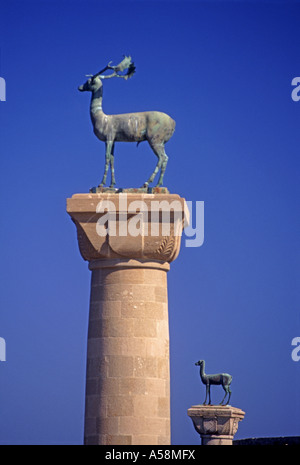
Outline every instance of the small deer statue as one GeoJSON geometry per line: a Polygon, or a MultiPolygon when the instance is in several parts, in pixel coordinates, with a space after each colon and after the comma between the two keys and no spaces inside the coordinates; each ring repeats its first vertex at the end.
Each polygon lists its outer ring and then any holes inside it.
{"type": "Polygon", "coordinates": [[[230,385],[232,381],[232,376],[226,373],[214,374],[208,374],[210,375],[205,374],[205,360],[200,360],[194,364],[197,366],[200,366],[200,377],[202,381],[206,386],[206,396],[203,405],[206,405],[207,397],[208,395],[209,399],[208,405],[211,405],[211,401],[210,388],[211,385],[222,385],[225,392],[225,396],[220,403],[220,405],[227,405],[229,402],[231,396],[231,392],[230,385]],[[226,404],[223,404],[227,395],[228,397],[226,404]]]}
{"type": "Polygon", "coordinates": [[[109,167],[111,168],[111,182],[110,187],[115,186],[114,159],[114,146],[115,142],[139,142],[147,140],[150,146],[158,159],[156,167],[148,180],[144,183],[143,187],[147,187],[154,179],[160,169],[160,175],[156,188],[162,185],[168,159],[164,147],[165,143],[171,138],[175,129],[175,122],[171,117],[164,113],[156,111],[151,111],[112,115],[107,115],[102,111],[103,80],[114,77],[121,78],[126,80],[134,74],[135,68],[130,56],[125,56],[121,63],[115,66],[111,66],[111,62],[103,69],[94,75],[90,75],[89,79],[82,85],[77,88],[81,91],[88,91],[92,92],[90,108],[90,114],[95,134],[100,140],[105,142],[106,147],[105,166],[103,177],[99,187],[105,185],[109,167]],[[108,70],[112,70],[112,74],[104,75],[103,73],[108,70]],[[127,74],[119,74],[126,70],[127,74]]]}

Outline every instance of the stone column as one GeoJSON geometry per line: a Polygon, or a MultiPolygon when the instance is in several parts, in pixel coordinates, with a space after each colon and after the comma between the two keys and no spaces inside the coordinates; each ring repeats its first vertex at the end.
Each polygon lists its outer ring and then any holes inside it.
{"type": "Polygon", "coordinates": [[[244,417],[245,413],[240,409],[230,406],[198,405],[188,408],[188,416],[192,419],[195,429],[200,436],[202,445],[233,445],[233,438],[238,428],[238,424],[244,417]]]}
{"type": "Polygon", "coordinates": [[[85,444],[149,444],[153,445],[170,444],[170,395],[167,272],[171,263],[179,254],[185,202],[178,195],[162,194],[103,194],[77,194],[67,201],[67,210],[76,225],[80,251],[84,259],[89,261],[89,268],[92,272],[87,357],[85,424],[85,444]],[[170,212],[170,204],[176,210],[170,212]]]}

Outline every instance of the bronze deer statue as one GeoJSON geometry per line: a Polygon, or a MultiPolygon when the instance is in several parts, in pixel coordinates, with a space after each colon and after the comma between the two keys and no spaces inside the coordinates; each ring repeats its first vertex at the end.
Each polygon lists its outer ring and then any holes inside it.
{"type": "Polygon", "coordinates": [[[103,111],[102,107],[103,85],[102,80],[115,77],[122,78],[126,80],[134,74],[135,68],[130,56],[126,56],[117,66],[113,66],[109,63],[106,67],[94,75],[91,75],[87,81],[77,89],[81,91],[88,91],[92,92],[90,108],[90,114],[95,134],[100,140],[105,142],[106,147],[105,166],[103,177],[99,187],[105,186],[108,172],[110,165],[111,173],[111,182],[110,187],[115,186],[114,159],[114,146],[115,142],[141,142],[147,140],[154,153],[158,158],[157,165],[148,180],[144,183],[143,187],[147,187],[154,179],[160,169],[160,175],[156,188],[162,185],[168,159],[164,146],[174,133],[175,127],[175,122],[171,117],[164,113],[157,111],[151,111],[112,115],[106,115],[103,111]],[[112,74],[104,75],[103,73],[108,70],[112,70],[112,74]],[[127,70],[127,74],[120,74],[123,70],[127,70]]]}
{"type": "Polygon", "coordinates": [[[209,399],[208,405],[211,405],[211,401],[210,388],[211,385],[222,385],[225,392],[225,396],[220,403],[220,405],[227,405],[229,402],[231,396],[231,392],[230,385],[232,381],[232,376],[226,373],[214,374],[205,374],[205,360],[200,360],[194,364],[197,366],[200,366],[200,377],[202,381],[206,386],[206,396],[203,405],[206,405],[207,397],[208,395],[209,399]],[[223,404],[227,395],[228,397],[226,404],[223,404]]]}

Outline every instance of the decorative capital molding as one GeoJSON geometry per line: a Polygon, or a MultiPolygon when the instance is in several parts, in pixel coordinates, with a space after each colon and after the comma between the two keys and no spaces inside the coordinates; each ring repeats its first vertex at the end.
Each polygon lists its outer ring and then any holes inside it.
{"type": "Polygon", "coordinates": [[[162,194],[126,193],[122,194],[100,193],[76,194],[67,199],[67,211],[76,226],[80,253],[86,261],[109,259],[121,259],[125,258],[166,262],[170,263],[178,256],[180,248],[182,231],[184,224],[188,224],[188,211],[185,200],[176,194],[162,194]]]}
{"type": "Polygon", "coordinates": [[[230,406],[199,405],[195,405],[188,409],[188,416],[192,419],[195,429],[202,439],[205,439],[205,443],[207,443],[209,438],[213,438],[213,440],[219,437],[223,441],[227,438],[226,440],[232,442],[233,438],[237,431],[239,422],[245,417],[245,412],[240,409],[230,406]]]}

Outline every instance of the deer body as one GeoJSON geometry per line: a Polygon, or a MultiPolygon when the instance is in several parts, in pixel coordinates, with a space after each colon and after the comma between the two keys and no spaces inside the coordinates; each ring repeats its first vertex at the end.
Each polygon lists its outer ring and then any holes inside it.
{"type": "Polygon", "coordinates": [[[200,376],[201,380],[206,387],[206,396],[203,405],[205,405],[208,397],[209,397],[209,405],[211,404],[210,385],[222,385],[225,392],[225,396],[220,403],[220,406],[224,401],[227,395],[228,395],[227,403],[223,405],[228,405],[231,396],[231,392],[230,385],[232,381],[232,376],[226,373],[214,374],[209,374],[209,375],[205,373],[205,360],[201,360],[195,363],[196,366],[200,366],[200,376]]]}
{"type": "Polygon", "coordinates": [[[100,140],[105,142],[106,146],[105,166],[104,173],[100,186],[103,186],[106,182],[109,166],[111,169],[111,187],[115,186],[114,163],[114,142],[141,142],[147,140],[150,146],[158,159],[155,169],[148,180],[144,184],[145,187],[152,182],[159,170],[161,170],[157,187],[162,185],[168,158],[165,152],[164,145],[171,137],[175,129],[175,122],[171,117],[164,113],[157,111],[151,111],[111,115],[107,115],[103,112],[102,105],[103,87],[102,80],[111,77],[125,77],[127,76],[118,75],[116,69],[121,66],[113,67],[108,65],[102,72],[108,69],[114,69],[114,73],[108,76],[100,76],[99,73],[91,78],[84,84],[78,88],[81,91],[91,91],[92,93],[90,108],[90,114],[95,134],[100,140]]]}
{"type": "Polygon", "coordinates": [[[106,115],[103,111],[99,111],[95,114],[91,114],[91,118],[95,135],[101,140],[105,142],[109,140],[116,142],[140,142],[148,140],[149,144],[155,145],[158,143],[166,143],[172,135],[175,127],[175,123],[167,114],[158,111],[120,114],[114,115],[106,115]]]}

